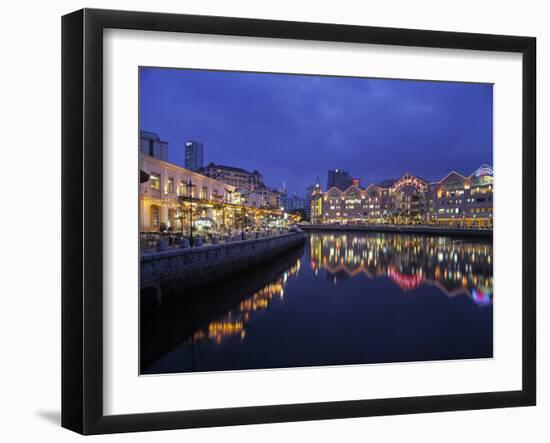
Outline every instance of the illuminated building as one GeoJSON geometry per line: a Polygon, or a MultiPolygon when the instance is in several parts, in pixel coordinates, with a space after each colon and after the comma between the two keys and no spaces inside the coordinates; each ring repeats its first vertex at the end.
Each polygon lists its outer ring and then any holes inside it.
{"type": "Polygon", "coordinates": [[[263,184],[263,176],[257,171],[250,172],[244,169],[236,167],[223,165],[217,165],[213,163],[209,163],[206,167],[201,168],[197,172],[207,176],[231,185],[239,189],[243,189],[250,193],[263,184]]]}
{"type": "Polygon", "coordinates": [[[197,173],[188,169],[158,159],[144,154],[140,152],[140,170],[147,174],[148,180],[140,184],[140,232],[158,231],[162,223],[168,228],[179,231],[182,227],[183,219],[178,217],[180,207],[179,196],[190,196],[197,201],[204,203],[204,214],[198,215],[213,219],[216,218],[214,203],[237,203],[238,196],[235,192],[235,187],[197,173]]]}
{"type": "Polygon", "coordinates": [[[311,192],[311,218],[313,223],[368,224],[406,224],[435,225],[451,227],[466,227],[489,228],[493,226],[493,169],[487,165],[483,165],[469,176],[465,176],[453,171],[439,181],[430,183],[419,177],[407,173],[397,180],[388,181],[382,184],[372,184],[364,189],[352,184],[344,190],[333,186],[323,193],[318,186],[311,192]]]}
{"type": "Polygon", "coordinates": [[[252,194],[242,194],[233,186],[190,170],[140,153],[140,232],[157,232],[163,229],[170,231],[188,233],[191,223],[194,229],[223,233],[228,233],[236,231],[282,228],[297,221],[290,215],[283,212],[279,205],[279,194],[274,191],[275,197],[268,190],[263,196],[261,187],[252,194]],[[254,196],[260,198],[265,205],[252,202],[254,196]]]}
{"type": "Polygon", "coordinates": [[[483,165],[467,177],[453,171],[435,185],[431,196],[432,202],[430,217],[433,223],[439,225],[478,227],[493,227],[493,169],[487,165],[483,165]]]}
{"type": "Polygon", "coordinates": [[[185,144],[185,167],[190,170],[195,171],[203,167],[204,155],[204,144],[193,140],[188,140],[185,144]]]}
{"type": "MultiPolygon", "coordinates": [[[[250,206],[262,207],[275,208],[281,208],[281,193],[277,189],[269,188],[262,183],[257,186],[247,195],[246,199],[253,198],[255,199],[250,201],[252,203],[246,203],[250,206]],[[255,205],[254,202],[259,202],[255,205]]],[[[246,192],[246,189],[239,189],[242,193],[246,192]]]]}

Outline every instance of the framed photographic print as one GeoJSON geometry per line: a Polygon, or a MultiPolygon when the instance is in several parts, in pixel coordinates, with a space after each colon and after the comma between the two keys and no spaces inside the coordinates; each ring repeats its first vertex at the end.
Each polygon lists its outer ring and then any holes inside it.
{"type": "Polygon", "coordinates": [[[84,434],[123,432],[535,405],[536,398],[536,319],[535,38],[233,18],[84,9],[62,17],[63,188],[62,426],[84,434]]]}

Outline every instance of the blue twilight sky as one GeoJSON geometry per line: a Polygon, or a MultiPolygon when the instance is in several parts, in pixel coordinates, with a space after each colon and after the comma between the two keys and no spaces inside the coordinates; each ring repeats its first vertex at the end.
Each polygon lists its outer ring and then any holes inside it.
{"type": "Polygon", "coordinates": [[[258,170],[263,174],[266,185],[279,188],[285,183],[290,193],[305,195],[305,187],[313,183],[318,174],[325,190],[328,170],[337,168],[349,171],[351,176],[360,178],[363,186],[409,172],[429,180],[439,180],[452,170],[468,175],[483,163],[492,164],[492,142],[493,99],[492,84],[481,84],[251,73],[209,71],[157,68],[140,68],[140,129],[156,132],[169,143],[169,161],[184,166],[184,141],[193,139],[204,143],[204,161],[258,170]]]}

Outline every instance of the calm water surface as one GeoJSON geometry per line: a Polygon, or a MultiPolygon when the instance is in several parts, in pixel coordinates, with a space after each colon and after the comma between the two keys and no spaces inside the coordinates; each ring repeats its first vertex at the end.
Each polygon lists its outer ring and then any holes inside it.
{"type": "Polygon", "coordinates": [[[145,374],[350,364],[478,358],[490,358],[493,354],[493,306],[492,242],[480,240],[394,234],[352,233],[310,233],[304,246],[238,277],[195,293],[180,294],[178,303],[164,303],[161,310],[142,305],[141,332],[141,372],[145,374]]]}

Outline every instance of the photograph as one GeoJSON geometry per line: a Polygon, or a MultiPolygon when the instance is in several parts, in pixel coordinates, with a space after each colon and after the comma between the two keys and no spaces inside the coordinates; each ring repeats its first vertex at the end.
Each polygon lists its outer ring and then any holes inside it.
{"type": "Polygon", "coordinates": [[[493,84],[409,79],[371,78],[288,73],[220,71],[148,66],[139,67],[139,185],[140,332],[139,362],[141,375],[176,373],[398,363],[493,358],[493,186],[493,84]]]}

